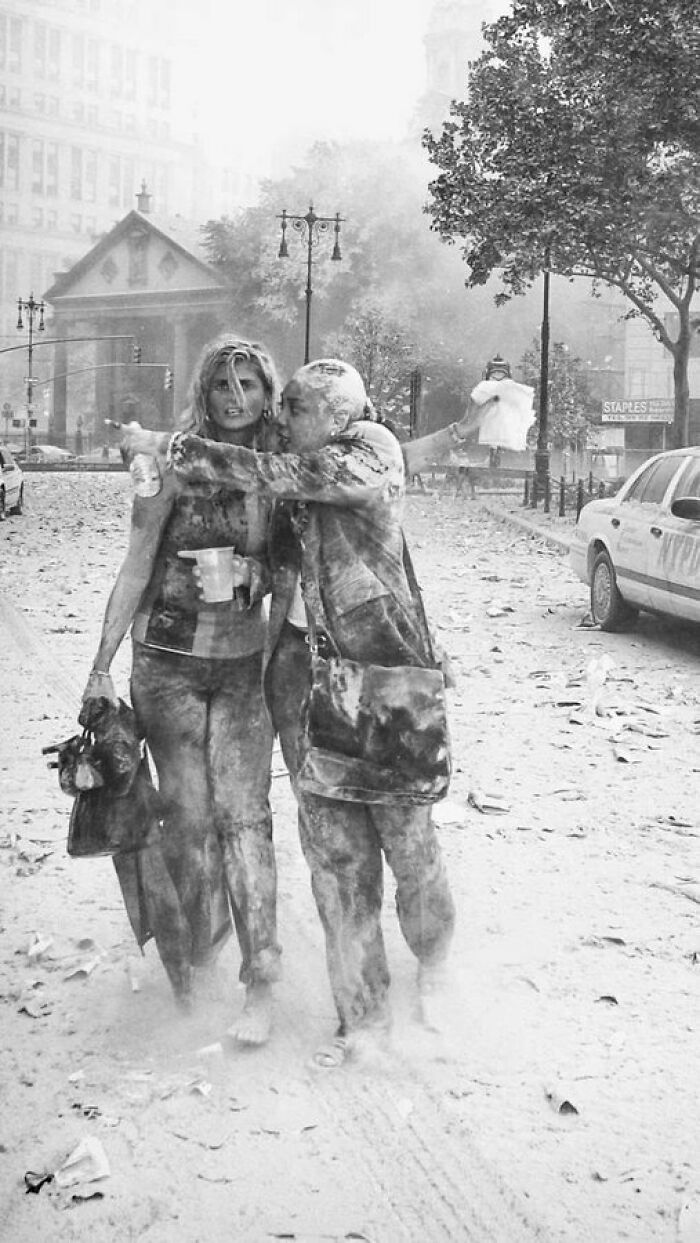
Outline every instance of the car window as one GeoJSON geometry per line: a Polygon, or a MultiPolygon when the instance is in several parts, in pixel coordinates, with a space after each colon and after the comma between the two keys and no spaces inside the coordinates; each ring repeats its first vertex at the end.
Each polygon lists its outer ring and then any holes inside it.
{"type": "Polygon", "coordinates": [[[694,457],[687,460],[687,465],[674,491],[675,497],[692,497],[700,499],[700,457],[694,457]]]}
{"type": "Polygon", "coordinates": [[[679,469],[681,462],[678,457],[660,458],[641,474],[624,497],[625,501],[634,500],[641,503],[661,503],[670,481],[679,469]]]}

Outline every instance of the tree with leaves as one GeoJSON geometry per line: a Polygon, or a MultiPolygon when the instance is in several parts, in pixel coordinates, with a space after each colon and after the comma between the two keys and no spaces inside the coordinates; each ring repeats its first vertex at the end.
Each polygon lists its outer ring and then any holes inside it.
{"type": "Polygon", "coordinates": [[[363,379],[367,392],[376,408],[394,420],[401,420],[410,395],[410,371],[418,364],[419,350],[406,329],[404,322],[393,318],[379,302],[369,300],[355,313],[351,314],[340,332],[326,338],[325,344],[329,353],[344,358],[356,367],[363,379]]]}
{"type": "Polygon", "coordinates": [[[525,349],[537,322],[538,307],[533,301],[495,311],[489,289],[464,290],[464,268],[458,255],[432,232],[424,212],[429,165],[422,151],[404,142],[317,143],[300,164],[283,177],[263,183],[258,203],[236,216],[208,222],[203,231],[210,260],[229,280],[232,292],[228,323],[247,335],[255,335],[270,348],[286,376],[302,361],[306,247],[287,229],[289,258],[278,259],[281,210],[305,213],[311,200],[318,214],[331,215],[338,209],[343,219],[340,240],[343,262],[330,262],[332,239],[314,249],[311,337],[312,357],[342,348],[371,329],[368,315],[379,335],[396,333],[415,347],[406,375],[415,364],[424,373],[422,430],[441,425],[461,415],[464,393],[479,379],[486,360],[498,350],[513,356],[525,349]]]}
{"type": "MultiPolygon", "coordinates": [[[[554,342],[552,346],[548,377],[549,436],[554,447],[560,449],[574,447],[580,451],[587,447],[589,430],[595,423],[588,377],[581,359],[572,354],[569,346],[563,342],[554,342]]],[[[523,382],[532,385],[535,391],[535,405],[539,399],[540,369],[540,344],[536,339],[520,361],[520,372],[523,382]]]]}
{"type": "Polygon", "coordinates": [[[641,316],[673,357],[675,398],[674,435],[679,446],[688,443],[688,360],[693,326],[691,307],[700,279],[700,132],[697,85],[698,24],[695,4],[684,0],[532,0],[513,0],[512,12],[484,29],[487,48],[471,69],[466,101],[455,104],[439,135],[425,134],[424,142],[439,173],[430,186],[432,225],[445,239],[460,241],[469,272],[467,286],[483,285],[495,272],[500,276],[499,303],[524,292],[543,270],[592,280],[594,293],[603,284],[619,290],[629,304],[626,317],[641,316]]]}

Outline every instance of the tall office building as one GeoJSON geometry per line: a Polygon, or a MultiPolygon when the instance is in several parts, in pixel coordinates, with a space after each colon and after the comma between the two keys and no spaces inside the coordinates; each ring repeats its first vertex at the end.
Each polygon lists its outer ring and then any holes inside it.
{"type": "MultiPolygon", "coordinates": [[[[192,6],[181,0],[0,0],[0,347],[22,342],[17,327],[17,297],[40,296],[53,282],[55,273],[68,267],[90,247],[96,237],[136,206],[136,195],[145,179],[159,215],[177,214],[201,222],[221,205],[206,203],[206,188],[215,189],[210,171],[204,168],[194,133],[186,69],[187,22],[193,19],[192,6]]],[[[5,355],[0,373],[0,402],[23,403],[21,355],[5,355]]],[[[197,20],[206,19],[207,0],[197,4],[197,20]]]]}

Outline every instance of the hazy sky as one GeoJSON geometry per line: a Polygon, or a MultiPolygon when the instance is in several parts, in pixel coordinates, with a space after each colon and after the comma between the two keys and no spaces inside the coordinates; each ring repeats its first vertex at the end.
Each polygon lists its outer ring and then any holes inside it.
{"type": "MultiPolygon", "coordinates": [[[[425,85],[424,35],[434,0],[256,0],[248,6],[234,0],[209,0],[211,16],[187,42],[188,63],[198,98],[199,120],[203,140],[209,151],[215,143],[225,162],[232,156],[257,149],[263,165],[289,143],[299,152],[315,137],[401,137],[425,85]]],[[[189,0],[190,18],[197,6],[189,0]]]]}

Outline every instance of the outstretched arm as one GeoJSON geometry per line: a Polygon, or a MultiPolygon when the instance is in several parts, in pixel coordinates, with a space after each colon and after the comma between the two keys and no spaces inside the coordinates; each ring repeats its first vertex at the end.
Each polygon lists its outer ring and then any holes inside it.
{"type": "MultiPolygon", "coordinates": [[[[359,508],[391,494],[398,495],[403,487],[403,466],[398,442],[387,429],[378,424],[350,425],[342,436],[319,449],[301,454],[260,452],[226,443],[208,441],[190,433],[177,433],[171,437],[168,455],[169,469],[185,482],[204,482],[249,493],[261,493],[279,499],[313,501],[359,508]]],[[[124,444],[128,452],[157,452],[159,445],[153,434],[135,428],[125,428],[124,444]]]]}
{"type": "Polygon", "coordinates": [[[476,435],[487,411],[491,410],[498,397],[494,396],[479,406],[470,398],[466,410],[461,420],[452,423],[437,432],[402,443],[401,447],[403,452],[406,471],[408,477],[427,469],[435,463],[444,460],[452,450],[461,446],[476,435]]]}

